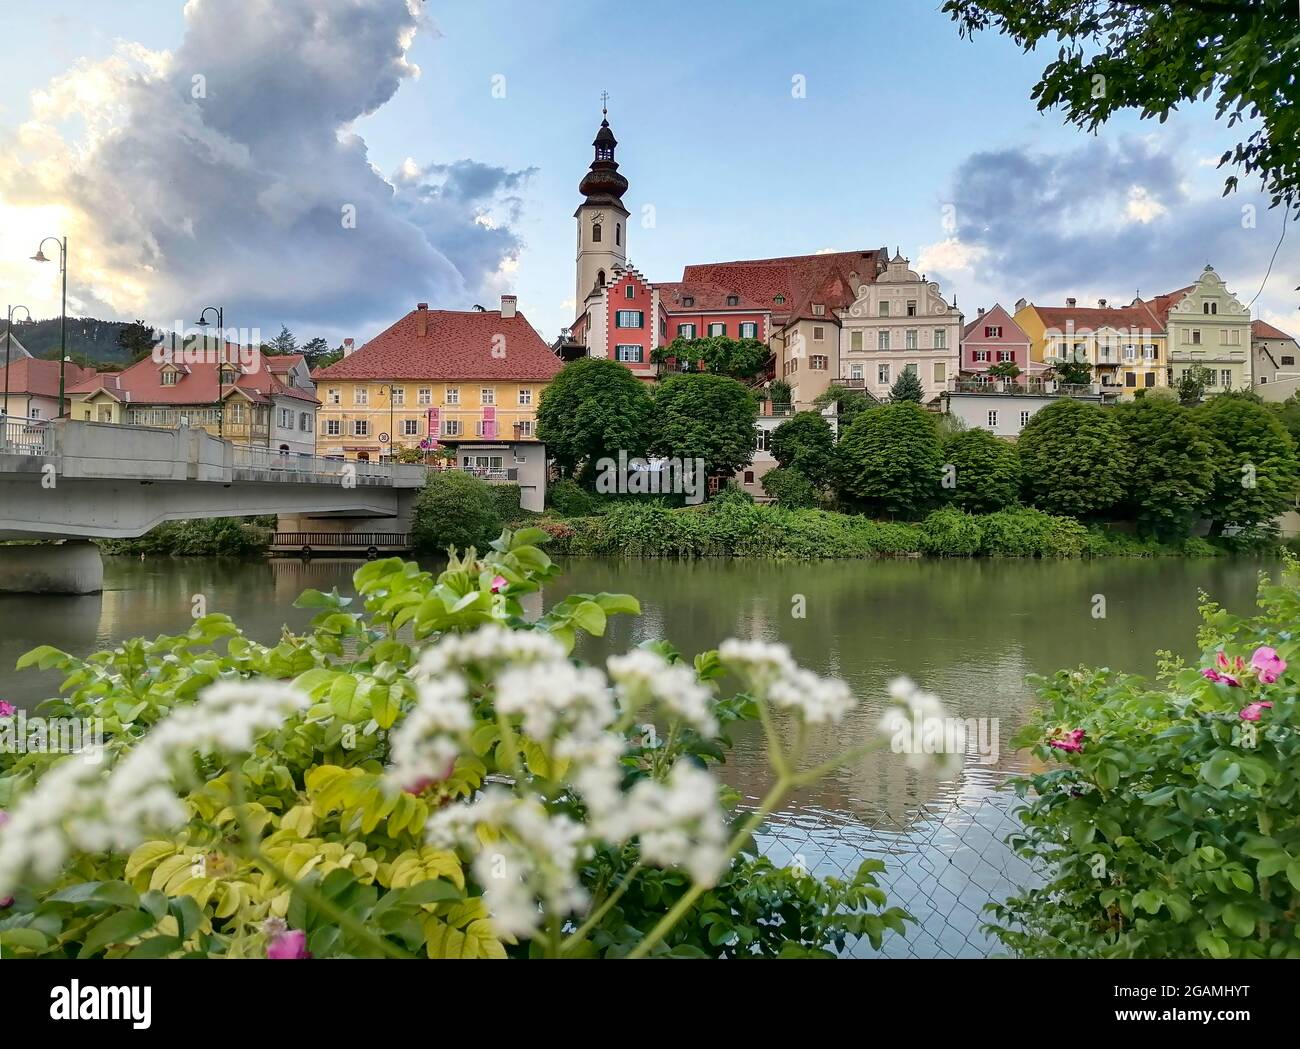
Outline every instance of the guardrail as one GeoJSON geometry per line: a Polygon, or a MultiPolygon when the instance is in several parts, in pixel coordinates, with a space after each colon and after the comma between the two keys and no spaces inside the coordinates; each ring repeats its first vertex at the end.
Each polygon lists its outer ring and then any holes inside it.
{"type": "Polygon", "coordinates": [[[40,455],[51,454],[50,432],[46,421],[15,418],[11,416],[0,416],[0,453],[27,455],[40,455]]]}
{"type": "Polygon", "coordinates": [[[409,533],[403,532],[276,532],[272,542],[272,547],[290,549],[372,549],[405,550],[410,548],[409,533]]]}
{"type": "Polygon", "coordinates": [[[375,485],[393,483],[394,465],[363,461],[335,459],[309,455],[278,452],[270,449],[235,444],[232,449],[233,467],[236,473],[254,473],[265,478],[319,481],[348,478],[358,484],[375,485]]]}

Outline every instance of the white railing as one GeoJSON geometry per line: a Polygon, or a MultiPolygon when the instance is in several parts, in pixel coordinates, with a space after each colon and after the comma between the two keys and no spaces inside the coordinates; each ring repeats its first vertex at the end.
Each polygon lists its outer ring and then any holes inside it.
{"type": "Polygon", "coordinates": [[[363,461],[334,459],[303,454],[283,453],[271,449],[235,444],[232,449],[233,459],[232,465],[236,471],[253,471],[272,478],[332,479],[347,476],[355,479],[357,483],[372,484],[393,483],[394,465],[363,461]]]}
{"type": "Polygon", "coordinates": [[[51,450],[49,427],[45,421],[25,419],[0,415],[0,453],[28,455],[40,455],[49,454],[51,450]]]}

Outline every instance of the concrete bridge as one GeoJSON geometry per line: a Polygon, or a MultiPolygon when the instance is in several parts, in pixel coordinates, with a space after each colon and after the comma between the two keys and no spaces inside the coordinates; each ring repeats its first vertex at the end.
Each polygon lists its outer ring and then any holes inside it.
{"type": "Polygon", "coordinates": [[[64,419],[47,423],[7,419],[0,426],[0,539],[70,539],[60,546],[0,546],[0,591],[88,593],[102,589],[102,562],[90,539],[136,537],[167,520],[287,514],[313,518],[407,519],[414,499],[426,480],[426,469],[418,465],[369,463],[280,454],[272,450],[236,445],[195,428],[153,429],[64,419]]]}

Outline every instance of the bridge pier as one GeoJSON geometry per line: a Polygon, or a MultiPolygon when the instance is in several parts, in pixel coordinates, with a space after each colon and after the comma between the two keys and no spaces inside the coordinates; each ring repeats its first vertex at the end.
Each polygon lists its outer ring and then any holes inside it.
{"type": "Polygon", "coordinates": [[[91,542],[70,541],[59,544],[41,545],[0,545],[0,592],[81,595],[99,593],[103,591],[103,563],[98,547],[91,542]]]}

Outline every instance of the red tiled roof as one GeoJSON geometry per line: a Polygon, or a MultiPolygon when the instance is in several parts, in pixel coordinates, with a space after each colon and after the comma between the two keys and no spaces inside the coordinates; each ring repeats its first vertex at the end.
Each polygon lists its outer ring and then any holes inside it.
{"type": "Polygon", "coordinates": [[[280,355],[266,355],[267,365],[271,372],[276,375],[285,374],[292,370],[296,365],[304,360],[304,355],[299,353],[280,355]]]}
{"type": "MultiPolygon", "coordinates": [[[[164,367],[150,356],[132,365],[120,373],[101,373],[81,382],[68,392],[89,395],[101,389],[117,399],[132,404],[200,405],[216,403],[218,395],[217,362],[177,362],[181,378],[173,385],[163,385],[161,377],[164,367]]],[[[236,388],[254,402],[271,403],[275,397],[286,397],[314,404],[320,403],[311,393],[285,385],[273,373],[268,362],[273,358],[230,344],[225,345],[225,359],[236,364],[251,357],[253,364],[240,370],[233,383],[227,382],[221,385],[223,395],[229,397],[236,388]]]]}
{"type": "Polygon", "coordinates": [[[506,319],[497,311],[454,311],[414,309],[351,355],[311,374],[316,381],[343,380],[411,380],[486,379],[548,381],[564,366],[521,313],[506,319]],[[425,336],[418,333],[422,314],[427,327],[425,336]],[[505,352],[493,353],[499,345],[505,352]]]}
{"type": "Polygon", "coordinates": [[[851,306],[854,296],[850,275],[855,274],[859,282],[875,282],[879,262],[886,257],[884,249],[865,250],[691,265],[684,268],[682,281],[704,283],[726,288],[748,300],[769,305],[776,319],[784,321],[814,317],[811,307],[815,303],[826,307],[826,314],[815,318],[835,321],[834,310],[851,306]],[[784,296],[784,303],[775,302],[778,295],[784,296]]]}
{"type": "Polygon", "coordinates": [[[668,313],[711,311],[736,311],[769,312],[773,309],[772,304],[750,299],[735,289],[728,289],[718,285],[699,282],[682,281],[678,282],[664,282],[653,285],[660,293],[660,302],[668,313]],[[738,298],[738,305],[727,305],[727,298],[733,295],[738,298]],[[693,304],[687,306],[684,302],[685,297],[693,299],[693,304]]]}
{"type": "Polygon", "coordinates": [[[1252,337],[1259,339],[1295,341],[1294,337],[1289,335],[1268,323],[1262,320],[1254,320],[1251,324],[1252,337]]]}
{"type": "Polygon", "coordinates": [[[1139,300],[1156,318],[1162,329],[1167,328],[1169,313],[1182,299],[1186,295],[1194,289],[1197,285],[1190,285],[1172,292],[1157,296],[1149,300],[1139,300]]]}
{"type": "MultiPolygon", "coordinates": [[[[24,357],[11,360],[8,377],[8,387],[10,394],[46,396],[57,399],[59,390],[60,362],[56,360],[47,360],[24,357]]],[[[70,391],[74,386],[96,375],[95,369],[84,368],[68,362],[65,366],[65,392],[70,391]]],[[[6,370],[0,362],[0,389],[3,389],[6,370]]]]}
{"type": "Polygon", "coordinates": [[[1152,309],[1149,303],[1140,301],[1136,304],[1123,307],[1035,307],[1046,328],[1064,331],[1072,324],[1074,331],[1098,331],[1104,328],[1138,330],[1159,334],[1165,331],[1164,321],[1152,309]]]}
{"type": "Polygon", "coordinates": [[[991,322],[994,317],[998,317],[998,323],[1003,329],[1002,341],[1022,341],[1026,343],[1030,341],[1027,335],[1016,322],[1011,314],[998,302],[993,307],[975,317],[963,326],[963,339],[968,338],[976,329],[979,325],[991,322]]]}

